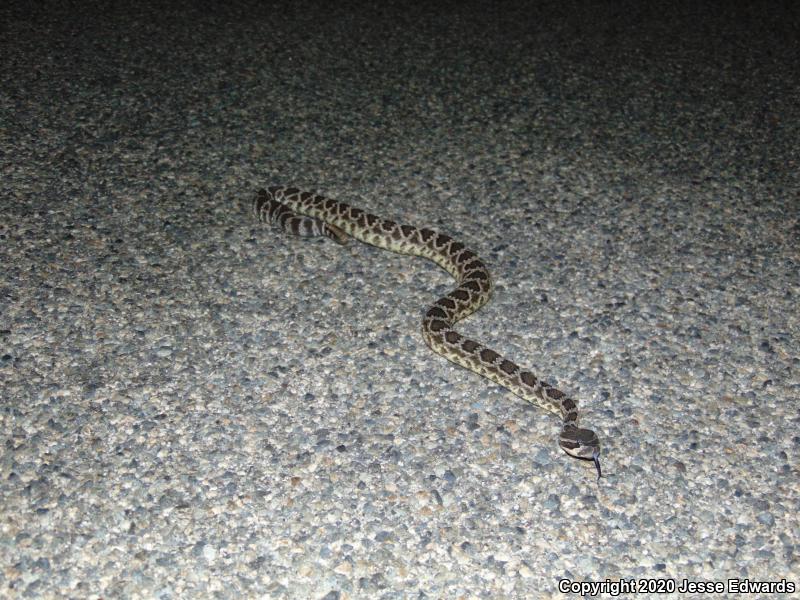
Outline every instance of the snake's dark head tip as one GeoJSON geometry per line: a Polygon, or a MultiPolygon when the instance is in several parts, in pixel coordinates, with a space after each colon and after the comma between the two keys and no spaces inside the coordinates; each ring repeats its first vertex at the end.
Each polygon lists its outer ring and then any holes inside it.
{"type": "Polygon", "coordinates": [[[588,429],[582,429],[573,425],[569,425],[564,427],[560,435],[559,443],[563,450],[571,456],[584,460],[592,460],[598,472],[598,480],[601,476],[601,470],[599,458],[600,452],[600,444],[597,435],[592,431],[588,429]]]}

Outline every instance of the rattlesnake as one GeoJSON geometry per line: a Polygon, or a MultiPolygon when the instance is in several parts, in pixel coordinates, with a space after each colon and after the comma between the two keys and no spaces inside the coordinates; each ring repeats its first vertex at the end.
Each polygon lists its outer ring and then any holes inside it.
{"type": "Polygon", "coordinates": [[[577,428],[578,412],[576,402],[565,394],[480,343],[462,336],[451,328],[454,324],[482,307],[491,298],[492,282],[488,269],[475,253],[450,237],[427,228],[420,229],[381,218],[341,202],[291,187],[271,187],[266,190],[259,190],[252,203],[253,214],[261,221],[276,225],[287,232],[302,236],[327,236],[341,244],[345,244],[348,235],[368,244],[398,253],[422,256],[435,262],[455,278],[459,286],[433,304],[426,312],[422,322],[423,338],[433,351],[455,363],[477,373],[502,386],[535,405],[560,414],[563,424],[558,443],[570,456],[593,461],[600,478],[601,474],[599,458],[600,448],[598,437],[592,430],[577,428]]]}

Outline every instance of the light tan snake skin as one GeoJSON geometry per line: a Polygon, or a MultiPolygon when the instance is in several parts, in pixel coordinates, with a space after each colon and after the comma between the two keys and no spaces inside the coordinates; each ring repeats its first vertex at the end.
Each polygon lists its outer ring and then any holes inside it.
{"type": "Polygon", "coordinates": [[[339,201],[291,187],[271,187],[266,190],[259,190],[252,203],[253,214],[261,221],[279,226],[283,231],[302,236],[327,236],[340,243],[345,243],[348,235],[368,244],[398,253],[422,256],[435,262],[453,276],[458,284],[456,288],[435,302],[426,312],[422,322],[423,338],[433,351],[453,362],[479,374],[511,391],[531,403],[560,415],[563,421],[559,444],[570,456],[594,461],[599,478],[601,474],[599,458],[600,446],[597,435],[593,431],[577,427],[578,413],[576,402],[561,391],[538,379],[532,372],[521,369],[514,363],[476,341],[466,338],[451,328],[455,323],[476,311],[489,300],[492,290],[492,281],[487,268],[476,254],[448,236],[426,228],[420,229],[381,218],[339,201]]]}

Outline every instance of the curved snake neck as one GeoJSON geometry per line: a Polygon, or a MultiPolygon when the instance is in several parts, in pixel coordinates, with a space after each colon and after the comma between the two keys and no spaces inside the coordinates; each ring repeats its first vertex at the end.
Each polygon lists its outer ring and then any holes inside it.
{"type": "Polygon", "coordinates": [[[482,307],[490,298],[493,285],[488,269],[475,253],[450,237],[427,228],[420,229],[381,218],[339,201],[291,187],[271,187],[266,190],[259,190],[252,203],[253,214],[261,221],[276,225],[286,232],[302,236],[327,236],[342,244],[351,236],[365,243],[398,253],[422,256],[433,261],[453,276],[458,286],[428,308],[422,322],[423,338],[432,350],[459,365],[477,373],[506,388],[527,401],[561,416],[563,423],[558,444],[572,457],[593,460],[600,478],[599,441],[594,431],[577,427],[578,411],[576,402],[565,394],[489,348],[456,332],[453,325],[482,307]]]}

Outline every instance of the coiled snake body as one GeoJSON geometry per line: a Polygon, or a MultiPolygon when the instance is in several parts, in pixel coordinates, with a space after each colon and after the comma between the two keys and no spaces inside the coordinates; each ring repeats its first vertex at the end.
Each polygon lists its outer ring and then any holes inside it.
{"type": "Polygon", "coordinates": [[[433,351],[455,363],[477,373],[506,388],[527,401],[561,416],[563,424],[558,443],[570,456],[593,461],[600,478],[599,441],[594,431],[577,427],[578,413],[576,402],[568,396],[489,348],[456,332],[452,325],[481,308],[491,297],[492,283],[489,271],[476,254],[451,237],[426,228],[420,229],[381,218],[339,201],[291,187],[270,187],[257,193],[252,204],[253,213],[261,221],[276,225],[285,231],[300,236],[327,236],[341,244],[345,244],[348,235],[368,244],[398,253],[422,256],[435,262],[453,276],[458,284],[456,288],[436,301],[426,312],[422,322],[423,338],[433,351]]]}

